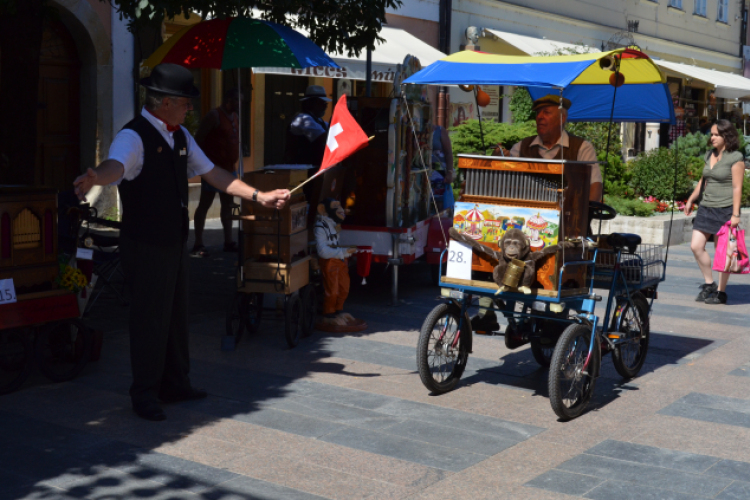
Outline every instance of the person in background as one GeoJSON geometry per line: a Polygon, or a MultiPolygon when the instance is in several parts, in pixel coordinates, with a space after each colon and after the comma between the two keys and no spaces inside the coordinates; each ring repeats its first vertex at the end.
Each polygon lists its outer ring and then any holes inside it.
{"type": "MultiPolygon", "coordinates": [[[[196,142],[215,166],[227,171],[236,178],[236,164],[239,157],[239,122],[237,113],[243,97],[237,88],[225,92],[220,106],[210,111],[201,121],[195,136],[196,142]]],[[[232,237],[232,211],[234,204],[233,197],[226,193],[219,191],[201,178],[201,194],[199,202],[194,214],[195,243],[191,252],[191,256],[204,257],[208,256],[203,241],[203,233],[207,214],[217,193],[221,202],[220,218],[224,234],[224,242],[223,251],[228,252],[237,252],[237,246],[232,237]]]]}
{"type": "Polygon", "coordinates": [[[446,129],[441,126],[436,126],[433,131],[432,146],[432,158],[433,168],[441,175],[446,186],[452,183],[454,179],[454,171],[452,147],[449,135],[446,129]]]}
{"type": "Polygon", "coordinates": [[[700,285],[701,290],[695,300],[711,304],[727,304],[726,287],[730,273],[720,273],[718,286],[714,281],[712,274],[712,260],[705,248],[709,237],[715,236],[728,220],[733,228],[740,223],[740,208],[745,168],[743,154],[738,150],[739,144],[738,131],[730,121],[722,119],[711,127],[710,143],[713,148],[706,153],[704,170],[700,180],[685,204],[684,213],[690,215],[693,205],[699,198],[703,190],[703,197],[694,220],[691,244],[691,248],[704,279],[704,284],[700,285]]]}
{"type": "Polygon", "coordinates": [[[113,139],[108,158],[73,181],[75,192],[81,201],[94,185],[117,184],[123,207],[120,241],[121,260],[131,291],[129,322],[131,367],[133,380],[129,391],[134,412],[143,419],[159,422],[167,418],[159,403],[171,403],[206,398],[207,392],[193,386],[189,377],[190,366],[188,320],[188,257],[186,244],[189,231],[188,202],[188,178],[199,175],[218,190],[273,208],[282,208],[290,198],[289,190],[262,192],[235,178],[226,170],[214,167],[182,123],[199,93],[189,69],[175,64],[160,64],[153,68],[150,76],[139,81],[146,90],[146,103],[139,115],[126,125],[113,139]]]}
{"type": "Polygon", "coordinates": [[[699,128],[700,133],[706,135],[710,135],[711,128],[713,124],[710,121],[706,116],[700,117],[699,128]]]}
{"type": "Polygon", "coordinates": [[[327,97],[325,89],[318,85],[309,85],[306,90],[304,97],[300,99],[301,103],[301,112],[294,117],[287,130],[286,149],[286,162],[293,164],[304,164],[313,166],[309,170],[309,174],[313,175],[321,165],[325,150],[329,125],[323,118],[332,99],[327,97]]]}

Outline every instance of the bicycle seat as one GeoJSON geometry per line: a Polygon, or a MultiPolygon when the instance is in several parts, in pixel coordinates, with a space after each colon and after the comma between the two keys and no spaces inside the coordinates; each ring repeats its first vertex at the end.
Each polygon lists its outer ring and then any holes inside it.
{"type": "Polygon", "coordinates": [[[606,240],[608,245],[615,250],[620,250],[624,248],[628,249],[629,253],[634,253],[641,241],[641,237],[637,234],[621,233],[613,233],[608,235],[606,240]]]}

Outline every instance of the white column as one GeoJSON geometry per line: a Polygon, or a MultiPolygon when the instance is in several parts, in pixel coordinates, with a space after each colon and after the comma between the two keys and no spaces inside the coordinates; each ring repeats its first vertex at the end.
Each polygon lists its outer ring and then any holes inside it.
{"type": "Polygon", "coordinates": [[[645,150],[648,151],[659,148],[659,137],[660,123],[646,123],[646,129],[645,150]]]}

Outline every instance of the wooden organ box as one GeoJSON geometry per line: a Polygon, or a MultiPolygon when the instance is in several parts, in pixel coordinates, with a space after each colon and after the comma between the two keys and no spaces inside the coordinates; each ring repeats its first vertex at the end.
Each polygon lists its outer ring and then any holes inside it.
{"type": "MultiPolygon", "coordinates": [[[[588,207],[591,167],[589,163],[555,160],[467,155],[458,155],[459,170],[463,172],[465,183],[464,191],[455,207],[453,226],[457,231],[493,249],[498,249],[503,236],[509,228],[521,229],[530,241],[531,251],[539,251],[546,247],[561,244],[567,240],[586,236],[588,229],[588,207]]],[[[579,248],[559,250],[537,262],[537,289],[543,288],[545,292],[557,292],[559,288],[580,288],[585,286],[586,269],[582,266],[567,267],[561,285],[558,281],[560,268],[564,262],[586,259],[579,248]]],[[[472,271],[491,273],[497,263],[479,256],[475,253],[472,259],[472,271]]]]}
{"type": "Polygon", "coordinates": [[[0,279],[13,278],[17,294],[47,290],[51,288],[59,272],[57,249],[57,194],[55,189],[49,188],[10,186],[0,186],[0,279]]]}

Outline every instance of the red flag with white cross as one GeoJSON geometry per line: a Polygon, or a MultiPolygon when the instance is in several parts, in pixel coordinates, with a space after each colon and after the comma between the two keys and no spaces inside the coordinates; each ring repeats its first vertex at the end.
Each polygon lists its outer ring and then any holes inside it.
{"type": "Polygon", "coordinates": [[[335,107],[330,126],[327,139],[326,148],[319,173],[335,165],[357,151],[367,146],[368,142],[367,136],[348,111],[346,100],[346,95],[342,95],[335,107]]]}

